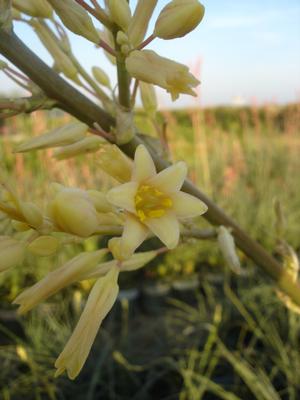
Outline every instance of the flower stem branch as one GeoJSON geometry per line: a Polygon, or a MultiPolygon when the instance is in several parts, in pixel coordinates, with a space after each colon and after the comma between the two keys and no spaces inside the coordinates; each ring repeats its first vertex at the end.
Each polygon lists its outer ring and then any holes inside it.
{"type": "Polygon", "coordinates": [[[148,38],[144,40],[141,44],[136,47],[136,50],[141,50],[153,41],[155,38],[154,34],[151,34],[148,38]]]}
{"type": "MultiPolygon", "coordinates": [[[[60,77],[31,51],[26,46],[16,35],[0,29],[0,53],[2,54],[22,71],[37,85],[42,89],[47,96],[58,102],[60,108],[68,112],[78,119],[92,127],[96,121],[104,131],[109,131],[111,127],[115,124],[115,120],[107,113],[91,101],[84,96],[60,77]]],[[[300,306],[300,282],[294,282],[290,274],[285,271],[279,262],[266,251],[259,243],[254,240],[232,219],[217,205],[205,194],[196,187],[187,179],[182,188],[185,192],[197,197],[207,204],[208,210],[204,217],[213,225],[223,225],[232,229],[236,244],[242,251],[268,274],[277,284],[296,304],[300,306]]],[[[136,135],[131,141],[125,145],[121,146],[121,150],[130,157],[133,157],[136,147],[143,141],[136,135]]],[[[153,158],[159,171],[165,168],[169,165],[152,152],[153,158]]]]}

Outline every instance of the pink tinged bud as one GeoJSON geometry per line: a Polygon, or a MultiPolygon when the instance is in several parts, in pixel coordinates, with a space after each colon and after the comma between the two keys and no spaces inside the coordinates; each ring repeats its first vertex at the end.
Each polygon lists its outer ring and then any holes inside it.
{"type": "Polygon", "coordinates": [[[25,243],[14,239],[7,236],[0,236],[0,272],[7,270],[19,264],[23,261],[25,254],[25,243]]]}
{"type": "Polygon", "coordinates": [[[174,0],[167,4],[161,12],[156,22],[154,33],[154,35],[160,38],[165,39],[172,39],[182,37],[184,36],[196,28],[203,18],[205,10],[204,6],[197,0],[174,0]]]}
{"type": "Polygon", "coordinates": [[[64,189],[58,193],[54,199],[49,205],[49,213],[52,220],[59,230],[82,237],[87,237],[96,232],[98,225],[98,215],[93,202],[85,191],[78,189],[64,189]]]}
{"type": "Polygon", "coordinates": [[[126,58],[126,67],[130,75],[135,78],[145,82],[159,86],[167,90],[171,95],[173,101],[177,99],[181,93],[196,96],[196,93],[191,89],[199,85],[200,82],[191,74],[186,66],[169,59],[160,56],[153,51],[149,50],[143,50],[141,51],[135,50],[126,58]]]}

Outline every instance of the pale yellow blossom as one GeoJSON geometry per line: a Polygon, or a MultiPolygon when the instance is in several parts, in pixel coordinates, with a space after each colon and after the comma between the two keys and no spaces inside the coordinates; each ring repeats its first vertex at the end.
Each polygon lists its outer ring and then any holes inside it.
{"type": "Polygon", "coordinates": [[[85,307],[77,324],[73,333],[62,352],[54,364],[57,369],[56,376],[61,374],[66,370],[70,379],[75,379],[81,370],[87,358],[98,331],[102,322],[116,301],[119,289],[117,281],[119,273],[119,269],[116,267],[110,270],[105,276],[98,279],[92,289],[89,296],[85,307]]]}
{"type": "Polygon", "coordinates": [[[155,235],[170,249],[175,248],[179,241],[180,232],[179,223],[179,219],[199,216],[207,211],[207,206],[199,199],[189,194],[180,191],[187,174],[187,168],[185,162],[180,162],[167,168],[159,173],[157,173],[154,163],[150,155],[145,146],[141,145],[137,148],[135,155],[133,171],[131,181],[110,190],[107,195],[108,201],[124,210],[126,214],[125,224],[120,244],[120,251],[123,259],[128,259],[151,232],[155,235]]]}
{"type": "Polygon", "coordinates": [[[167,90],[171,95],[173,101],[177,99],[181,93],[196,96],[196,93],[191,89],[199,85],[200,82],[190,73],[187,66],[166,58],[160,56],[153,51],[149,50],[135,50],[130,53],[126,60],[126,67],[130,75],[135,78],[142,81],[159,86],[167,90]]]}

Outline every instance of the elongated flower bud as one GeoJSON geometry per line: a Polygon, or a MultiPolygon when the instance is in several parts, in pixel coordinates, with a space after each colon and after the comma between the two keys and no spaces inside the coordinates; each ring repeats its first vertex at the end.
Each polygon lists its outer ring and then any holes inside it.
{"type": "Polygon", "coordinates": [[[96,231],[99,224],[96,210],[89,196],[85,191],[78,189],[68,189],[70,188],[60,191],[49,205],[49,214],[54,223],[58,228],[59,230],[82,237],[87,237],[91,235],[96,231]]]}
{"type": "Polygon", "coordinates": [[[153,85],[144,82],[140,82],[139,84],[141,96],[141,98],[144,109],[149,116],[153,117],[155,114],[157,110],[157,100],[155,90],[153,86],[153,85]]]}
{"type": "Polygon", "coordinates": [[[224,226],[220,226],[218,230],[218,241],[220,249],[223,255],[225,260],[230,268],[231,268],[233,272],[237,273],[241,273],[241,268],[240,261],[236,252],[235,247],[234,239],[228,230],[224,226]]]}
{"type": "Polygon", "coordinates": [[[54,157],[58,160],[63,160],[74,157],[79,155],[98,151],[100,147],[106,141],[96,136],[89,136],[77,142],[63,147],[58,149],[53,153],[54,157]]]}
{"type": "Polygon", "coordinates": [[[131,179],[132,169],[132,163],[121,151],[116,145],[111,145],[109,144],[102,147],[99,152],[99,157],[97,161],[102,170],[106,172],[107,174],[111,176],[119,182],[127,182],[131,179]]]}
{"type": "Polygon", "coordinates": [[[117,268],[113,268],[107,275],[97,280],[90,293],[85,307],[73,333],[62,352],[56,361],[55,366],[57,369],[55,376],[62,374],[66,369],[70,379],[74,379],[78,375],[84,364],[87,358],[97,333],[103,320],[111,309],[117,298],[119,288],[117,282],[119,272],[117,268]]]}
{"type": "Polygon", "coordinates": [[[0,236],[0,273],[11,268],[22,262],[25,255],[25,245],[24,243],[14,239],[7,236],[0,236]]]}
{"type": "Polygon", "coordinates": [[[172,39],[182,37],[184,36],[196,28],[203,18],[205,9],[203,5],[197,0],[173,0],[163,8],[156,22],[154,33],[154,35],[160,38],[165,39],[172,39]]]}
{"type": "Polygon", "coordinates": [[[13,0],[12,2],[14,7],[21,12],[22,12],[33,17],[42,18],[51,18],[52,16],[52,9],[51,7],[46,0],[13,0]]]}
{"type": "Polygon", "coordinates": [[[78,3],[73,0],[48,0],[66,27],[74,33],[84,37],[89,40],[97,44],[99,43],[99,36],[97,31],[93,24],[92,20],[88,13],[78,3]]]}
{"type": "Polygon", "coordinates": [[[55,63],[55,67],[58,72],[62,72],[66,77],[72,80],[77,83],[79,83],[78,72],[76,68],[72,62],[66,54],[62,50],[59,46],[56,40],[53,36],[43,24],[36,20],[32,20],[30,23],[33,27],[36,33],[41,41],[49,52],[53,58],[55,63]]]}
{"type": "Polygon", "coordinates": [[[171,95],[173,101],[177,99],[180,93],[196,96],[195,92],[191,89],[201,83],[191,74],[186,66],[169,59],[160,56],[153,51],[149,50],[140,51],[136,50],[130,53],[126,60],[126,68],[131,76],[142,81],[156,85],[166,89],[171,95]]]}
{"type": "Polygon", "coordinates": [[[149,0],[145,1],[143,0],[139,0],[129,26],[128,29],[128,35],[130,43],[135,47],[142,42],[145,36],[148,26],[150,20],[158,0],[149,0]]]}
{"type": "Polygon", "coordinates": [[[43,223],[43,216],[41,211],[38,207],[38,206],[31,202],[20,202],[19,208],[22,213],[24,217],[24,221],[30,226],[35,228],[39,228],[43,223]]]}
{"type": "Polygon", "coordinates": [[[73,122],[75,123],[70,123],[62,127],[53,130],[47,133],[37,137],[33,138],[26,142],[20,145],[16,148],[15,152],[26,152],[28,151],[68,145],[74,143],[84,138],[86,132],[88,128],[87,125],[83,124],[79,122],[73,122]]]}
{"type": "Polygon", "coordinates": [[[107,74],[99,67],[94,67],[93,66],[92,71],[94,77],[100,84],[109,88],[111,87],[110,80],[107,74]]]}
{"type": "Polygon", "coordinates": [[[131,18],[131,13],[129,5],[127,1],[128,0],[108,0],[108,7],[111,18],[123,31],[127,31],[131,18]]]}
{"type": "Polygon", "coordinates": [[[58,239],[52,236],[40,236],[28,245],[27,249],[32,253],[39,256],[49,256],[55,253],[59,247],[59,243],[60,243],[58,239]]]}
{"type": "Polygon", "coordinates": [[[101,260],[107,252],[107,248],[93,252],[86,252],[80,254],[68,261],[65,265],[49,273],[48,275],[31,287],[27,289],[17,296],[13,303],[20,305],[18,312],[19,314],[23,314],[27,312],[37,305],[65,287],[81,279],[85,275],[94,269],[95,267],[101,260]]]}

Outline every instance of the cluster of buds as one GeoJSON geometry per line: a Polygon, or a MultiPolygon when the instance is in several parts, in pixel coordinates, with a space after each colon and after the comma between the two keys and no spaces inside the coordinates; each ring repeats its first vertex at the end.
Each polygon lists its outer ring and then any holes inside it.
{"type": "Polygon", "coordinates": [[[79,154],[87,149],[86,143],[90,139],[97,139],[92,150],[98,152],[99,167],[112,177],[113,187],[106,193],[100,191],[66,187],[57,183],[51,185],[51,194],[43,210],[33,203],[21,200],[14,189],[3,180],[0,204],[0,211],[10,219],[15,230],[13,237],[2,236],[0,242],[0,252],[2,256],[1,272],[21,263],[28,252],[40,257],[50,256],[59,251],[68,243],[81,241],[104,234],[112,236],[107,248],[79,254],[65,264],[51,272],[40,281],[17,296],[14,303],[20,305],[19,312],[23,314],[65,287],[75,282],[91,279],[96,280],[90,294],[84,310],[74,331],[64,350],[56,361],[57,376],[66,369],[71,380],[76,377],[84,364],[101,323],[115,302],[118,294],[118,277],[121,272],[135,270],[142,267],[163,251],[177,247],[180,237],[180,220],[203,214],[207,209],[206,205],[198,199],[180,190],[187,173],[187,168],[184,162],[180,162],[158,173],[151,156],[145,146],[141,145],[137,148],[133,162],[128,159],[116,145],[112,145],[97,137],[88,136],[86,125],[76,122],[31,139],[17,146],[16,151],[21,152],[41,150],[48,148],[59,147],[53,154],[59,159],[79,154]],[[136,253],[142,242],[152,236],[157,236],[166,247],[144,253],[136,253]],[[112,261],[105,261],[105,255],[110,252],[113,257],[112,261]]]}
{"type": "MultiPolygon", "coordinates": [[[[50,273],[34,285],[18,295],[14,302],[20,306],[19,313],[25,313],[60,290],[75,282],[90,279],[95,281],[82,314],[72,335],[56,362],[57,376],[66,370],[71,380],[77,376],[84,364],[101,323],[114,304],[118,294],[118,275],[124,271],[132,271],[142,267],[163,251],[176,248],[180,241],[182,221],[199,216],[206,212],[207,207],[203,202],[181,190],[187,175],[187,165],[182,161],[159,172],[149,151],[142,144],[137,147],[133,162],[126,157],[118,147],[97,136],[89,136],[89,127],[82,123],[74,122],[17,145],[16,153],[55,148],[53,155],[58,161],[89,152],[97,152],[97,163],[104,172],[112,177],[112,188],[106,192],[66,187],[59,184],[51,184],[52,194],[43,209],[30,202],[22,201],[13,189],[3,182],[3,190],[0,200],[0,211],[12,220],[15,231],[14,237],[1,237],[0,248],[5,262],[2,271],[22,262],[28,251],[40,257],[50,256],[58,251],[67,243],[81,241],[104,234],[111,236],[107,248],[94,251],[81,253],[50,273]],[[165,247],[144,253],[137,253],[139,247],[147,238],[157,236],[165,247]],[[111,262],[104,259],[109,252],[113,256],[111,262]]],[[[93,80],[84,73],[72,54],[62,26],[56,21],[59,39],[51,30],[45,18],[53,19],[52,15],[54,10],[66,28],[103,48],[118,68],[119,98],[118,105],[114,100],[112,112],[116,118],[115,139],[118,144],[126,144],[136,132],[132,109],[134,101],[128,97],[122,85],[129,87],[130,77],[135,78],[139,84],[142,101],[148,115],[153,118],[157,108],[154,86],[159,86],[167,91],[175,101],[181,94],[195,95],[193,88],[200,83],[189,71],[186,66],[165,58],[144,47],[157,37],[166,40],[182,37],[192,31],[203,20],[204,8],[198,0],[173,0],[163,8],[158,17],[152,35],[145,40],[145,35],[158,0],[138,1],[133,13],[127,0],[105,0],[106,9],[80,6],[76,0],[30,0],[22,1],[13,0],[15,10],[33,18],[28,22],[54,59],[56,69],[77,84],[81,84],[80,76],[90,84],[93,80]],[[106,26],[104,31],[98,32],[89,13],[90,10],[106,26]]],[[[95,83],[90,85],[97,93],[104,104],[109,104],[105,92],[97,88],[98,84],[107,90],[111,89],[109,78],[101,68],[95,66],[92,71],[95,83]]]]}

